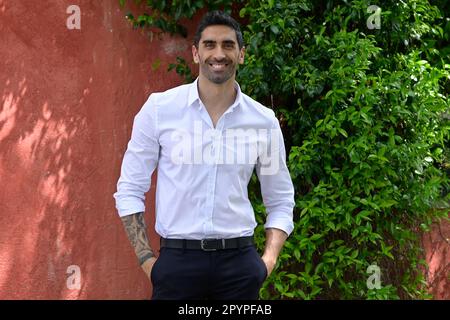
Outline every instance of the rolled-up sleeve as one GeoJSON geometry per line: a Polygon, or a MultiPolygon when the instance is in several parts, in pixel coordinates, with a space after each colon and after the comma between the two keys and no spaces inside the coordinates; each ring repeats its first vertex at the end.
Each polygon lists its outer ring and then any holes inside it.
{"type": "Polygon", "coordinates": [[[294,189],[291,177],[286,164],[286,155],[283,137],[281,129],[278,120],[274,114],[272,127],[271,131],[268,135],[268,143],[265,144],[266,150],[259,155],[256,166],[256,170],[261,186],[261,192],[267,215],[267,219],[264,228],[275,228],[280,229],[290,235],[294,228],[293,217],[293,209],[295,204],[294,199],[294,189]]]}
{"type": "Polygon", "coordinates": [[[151,180],[151,176],[158,163],[159,151],[157,105],[155,102],[155,96],[152,94],[135,117],[131,137],[124,156],[121,168],[121,174],[117,184],[117,191],[114,195],[119,216],[124,216],[139,212],[145,211],[145,193],[149,191],[151,180]]]}

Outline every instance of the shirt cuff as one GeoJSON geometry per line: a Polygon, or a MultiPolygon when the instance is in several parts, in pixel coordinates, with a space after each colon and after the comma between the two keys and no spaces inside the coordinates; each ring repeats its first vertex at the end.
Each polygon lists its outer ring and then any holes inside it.
{"type": "Polygon", "coordinates": [[[145,206],[141,201],[127,200],[123,200],[118,203],[116,207],[118,211],[119,216],[122,217],[140,212],[144,212],[145,210],[145,206]]]}
{"type": "Polygon", "coordinates": [[[266,229],[271,228],[275,228],[279,229],[283,231],[289,236],[292,232],[294,228],[294,224],[291,217],[273,217],[278,214],[272,213],[268,215],[267,220],[264,226],[265,228],[266,229]]]}

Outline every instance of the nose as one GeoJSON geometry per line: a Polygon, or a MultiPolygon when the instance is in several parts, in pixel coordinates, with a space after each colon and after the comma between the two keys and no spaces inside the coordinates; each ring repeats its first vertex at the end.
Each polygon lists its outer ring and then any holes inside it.
{"type": "Polygon", "coordinates": [[[218,61],[220,61],[226,58],[224,51],[221,46],[217,46],[214,51],[213,56],[214,59],[218,61]]]}

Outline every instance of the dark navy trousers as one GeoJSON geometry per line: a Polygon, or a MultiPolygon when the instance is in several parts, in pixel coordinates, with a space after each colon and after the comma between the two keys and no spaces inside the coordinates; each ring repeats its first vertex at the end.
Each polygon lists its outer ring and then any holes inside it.
{"type": "Polygon", "coordinates": [[[152,300],[201,300],[205,299],[220,300],[230,300],[237,299],[254,300],[258,299],[260,289],[267,276],[267,268],[253,245],[246,247],[213,251],[194,250],[190,249],[161,248],[160,255],[154,265],[150,275],[153,286],[152,300]]]}

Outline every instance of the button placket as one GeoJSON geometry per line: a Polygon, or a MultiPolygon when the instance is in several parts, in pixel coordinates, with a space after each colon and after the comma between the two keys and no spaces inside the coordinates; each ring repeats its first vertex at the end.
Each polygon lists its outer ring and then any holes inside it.
{"type": "Polygon", "coordinates": [[[214,233],[213,216],[215,196],[216,183],[218,163],[221,148],[221,144],[222,134],[224,126],[224,117],[222,116],[217,123],[215,128],[213,128],[213,134],[210,141],[211,145],[211,156],[213,160],[209,167],[207,188],[207,192],[206,207],[205,205],[206,212],[205,216],[206,220],[204,226],[204,231],[206,236],[215,234],[214,233]]]}

